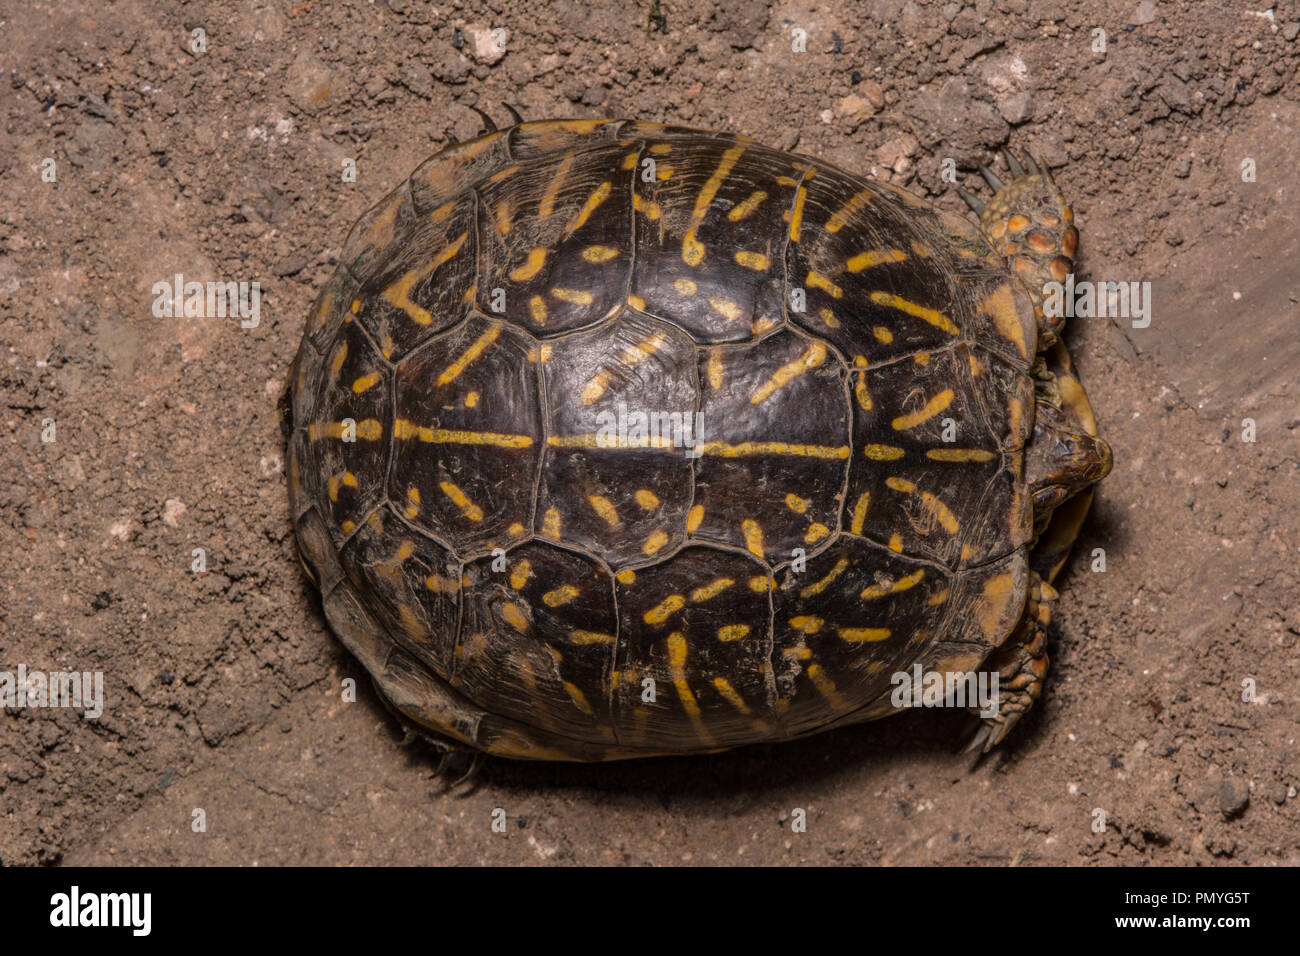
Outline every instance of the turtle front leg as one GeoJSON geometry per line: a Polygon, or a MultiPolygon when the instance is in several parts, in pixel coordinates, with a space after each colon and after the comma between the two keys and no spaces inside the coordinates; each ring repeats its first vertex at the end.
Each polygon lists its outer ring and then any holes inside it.
{"type": "Polygon", "coordinates": [[[999,743],[1041,695],[1044,681],[1049,665],[1047,650],[1047,629],[1058,592],[1031,570],[1029,591],[1022,619],[1005,643],[995,651],[985,663],[985,667],[998,674],[997,713],[989,717],[979,708],[969,708],[970,712],[982,720],[966,749],[968,752],[981,748],[986,753],[999,743]]]}
{"type": "Polygon", "coordinates": [[[1054,182],[1046,165],[1027,156],[1023,165],[1008,152],[1002,153],[1012,177],[1005,183],[987,168],[980,171],[995,192],[987,204],[959,187],[959,194],[979,216],[981,231],[996,251],[1005,257],[1011,269],[1021,278],[1033,301],[1039,332],[1039,350],[1043,350],[1058,341],[1065,317],[1045,314],[1046,287],[1052,282],[1064,283],[1073,270],[1079,240],[1072,209],[1054,182]]]}

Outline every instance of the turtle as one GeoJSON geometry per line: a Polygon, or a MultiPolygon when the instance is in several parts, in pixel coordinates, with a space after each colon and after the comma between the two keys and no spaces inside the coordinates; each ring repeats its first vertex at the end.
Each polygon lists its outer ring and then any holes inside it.
{"type": "Polygon", "coordinates": [[[1063,319],[1044,309],[1046,288],[1072,274],[1078,239],[1073,214],[1044,162],[1005,154],[1007,182],[985,169],[994,196],[986,202],[964,192],[977,224],[899,187],[737,135],[626,119],[516,121],[437,152],[357,221],[314,304],[282,398],[291,512],[298,553],[334,633],[367,670],[386,705],[443,752],[550,761],[597,761],[714,751],[805,736],[898,713],[900,675],[936,676],[949,691],[980,675],[997,679],[996,707],[979,709],[970,746],[988,751],[1042,695],[1056,580],[1112,457],[1061,338],[1063,319]]]}

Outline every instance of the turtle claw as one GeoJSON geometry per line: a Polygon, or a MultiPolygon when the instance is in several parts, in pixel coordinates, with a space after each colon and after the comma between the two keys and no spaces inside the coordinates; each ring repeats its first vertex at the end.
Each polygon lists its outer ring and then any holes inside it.
{"type": "Polygon", "coordinates": [[[978,215],[983,213],[986,204],[975,196],[963,188],[958,185],[957,190],[959,195],[972,211],[978,215]]]}
{"type": "Polygon", "coordinates": [[[483,133],[497,132],[498,128],[491,116],[476,106],[469,106],[469,108],[478,114],[483,121],[484,125],[483,133]]]}
{"type": "Polygon", "coordinates": [[[1007,149],[1003,148],[1002,153],[1003,158],[1013,178],[1017,178],[1022,177],[1025,173],[1025,169],[1012,153],[1007,149]]]}
{"type": "Polygon", "coordinates": [[[989,168],[981,167],[981,173],[988,184],[996,191],[1000,191],[1004,188],[1004,184],[989,168]]]}
{"type": "Polygon", "coordinates": [[[524,121],[519,111],[514,107],[508,103],[502,103],[503,108],[510,113],[515,122],[516,125],[524,123],[524,121]]]}

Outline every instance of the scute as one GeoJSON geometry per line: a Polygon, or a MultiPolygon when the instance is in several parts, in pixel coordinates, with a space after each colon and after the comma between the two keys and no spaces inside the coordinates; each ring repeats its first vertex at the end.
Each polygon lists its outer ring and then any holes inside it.
{"type": "Polygon", "coordinates": [[[681,330],[628,308],[612,323],[556,341],[542,370],[546,399],[547,448],[541,473],[535,531],[540,537],[589,551],[614,566],[643,563],[668,553],[684,539],[692,485],[692,462],[685,444],[673,445],[674,438],[691,445],[699,399],[695,371],[696,347],[681,330]]]}
{"type": "Polygon", "coordinates": [[[792,558],[794,548],[809,550],[825,545],[838,528],[845,474],[850,459],[849,414],[843,362],[821,342],[784,329],[756,343],[708,349],[701,356],[703,455],[697,460],[694,508],[699,508],[695,537],[744,549],[775,564],[792,558]]]}
{"type": "Polygon", "coordinates": [[[474,312],[460,326],[428,342],[398,365],[395,407],[394,452],[388,494],[407,519],[464,554],[524,539],[532,523],[534,493],[542,432],[534,346],[516,329],[474,312]]]}

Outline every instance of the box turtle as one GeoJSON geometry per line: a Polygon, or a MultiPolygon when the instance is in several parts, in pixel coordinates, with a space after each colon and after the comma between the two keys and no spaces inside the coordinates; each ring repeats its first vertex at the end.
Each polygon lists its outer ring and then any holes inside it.
{"type": "Polygon", "coordinates": [[[357,221],[313,310],[283,398],[292,512],[299,552],[336,634],[369,672],[387,705],[444,748],[526,759],[592,761],[708,751],[798,737],[891,714],[897,673],[998,674],[998,712],[977,725],[973,746],[993,746],[1041,694],[1055,579],[1111,458],[1060,338],[1061,320],[1043,314],[1044,285],[1071,273],[1077,241],[1072,212],[1043,165],[1007,158],[1011,174],[986,205],[969,196],[979,227],[907,192],[740,136],[624,120],[522,122],[440,151],[357,221]]]}

